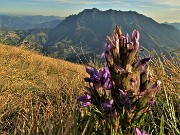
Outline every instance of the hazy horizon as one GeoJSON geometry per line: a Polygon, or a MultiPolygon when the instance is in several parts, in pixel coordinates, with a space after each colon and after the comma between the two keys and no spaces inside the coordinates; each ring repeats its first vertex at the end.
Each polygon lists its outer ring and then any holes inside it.
{"type": "Polygon", "coordinates": [[[17,15],[36,15],[51,16],[51,15],[55,16],[66,17],[73,14],[77,14],[85,9],[89,9],[96,8],[103,11],[111,9],[115,10],[128,11],[135,11],[148,17],[150,17],[156,21],[160,23],[165,22],[169,22],[171,23],[176,22],[180,22],[180,0],[171,0],[173,1],[165,0],[150,0],[152,1],[144,0],[120,0],[122,1],[114,0],[75,0],[77,1],[69,0],[15,0],[17,1],[9,0],[5,0],[7,1],[0,0],[1,3],[0,8],[0,14],[17,15]]]}

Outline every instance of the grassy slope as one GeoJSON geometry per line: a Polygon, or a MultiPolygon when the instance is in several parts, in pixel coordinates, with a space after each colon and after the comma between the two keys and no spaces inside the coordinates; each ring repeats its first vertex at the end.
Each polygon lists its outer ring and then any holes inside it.
{"type": "Polygon", "coordinates": [[[42,56],[29,51],[24,50],[14,47],[2,45],[0,45],[0,59],[1,63],[0,68],[0,72],[1,76],[0,80],[1,84],[3,81],[3,86],[1,91],[6,91],[10,89],[14,89],[15,91],[25,89],[23,90],[28,91],[49,90],[58,89],[65,83],[72,84],[78,82],[73,82],[71,81],[76,81],[82,78],[83,70],[84,72],[84,67],[80,65],[67,62],[62,60],[58,60],[47,57],[42,56]]]}
{"type": "MultiPolygon", "coordinates": [[[[83,90],[83,86],[82,81],[85,74],[84,66],[67,62],[62,60],[58,60],[42,56],[35,53],[11,46],[7,46],[0,44],[0,93],[1,91],[0,100],[0,133],[6,133],[14,131],[18,133],[25,133],[25,134],[34,132],[47,132],[51,133],[55,125],[60,122],[65,124],[65,121],[71,113],[75,104],[76,98],[79,92],[83,90]],[[42,130],[46,129],[46,131],[42,130]]],[[[63,126],[59,128],[63,131],[63,126]]]]}
{"type": "MultiPolygon", "coordinates": [[[[80,109],[76,103],[77,96],[81,95],[84,90],[83,86],[84,84],[82,80],[86,75],[84,68],[84,66],[67,62],[62,60],[58,60],[42,56],[35,53],[11,46],[0,45],[0,122],[0,134],[7,134],[11,133],[18,134],[67,134],[72,133],[80,134],[86,131],[87,117],[84,117],[88,110],[80,109]]],[[[154,80],[162,80],[162,90],[158,94],[157,104],[154,105],[147,120],[144,125],[144,127],[150,127],[150,130],[157,134],[160,130],[159,127],[160,123],[159,120],[163,114],[164,118],[164,132],[168,134],[175,134],[179,132],[178,128],[179,126],[180,96],[180,77],[179,58],[169,60],[162,56],[163,58],[163,64],[159,58],[152,61],[152,67],[154,75],[154,80]]],[[[96,119],[93,124],[89,124],[90,126],[96,124],[96,119]]]]}

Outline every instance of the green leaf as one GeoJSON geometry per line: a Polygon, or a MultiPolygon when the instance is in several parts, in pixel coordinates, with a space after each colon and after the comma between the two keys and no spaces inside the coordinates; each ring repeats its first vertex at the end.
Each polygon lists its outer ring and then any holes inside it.
{"type": "Polygon", "coordinates": [[[94,112],[99,118],[104,119],[104,117],[102,113],[98,110],[93,110],[94,112]]]}
{"type": "Polygon", "coordinates": [[[160,131],[159,135],[163,135],[164,133],[164,115],[162,115],[161,118],[160,127],[160,131]]]}

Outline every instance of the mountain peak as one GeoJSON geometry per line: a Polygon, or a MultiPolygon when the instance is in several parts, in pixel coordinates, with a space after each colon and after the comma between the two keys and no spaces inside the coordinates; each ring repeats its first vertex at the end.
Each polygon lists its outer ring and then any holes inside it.
{"type": "MultiPolygon", "coordinates": [[[[132,30],[135,29],[141,33],[141,37],[140,44],[150,50],[153,48],[158,52],[163,49],[168,51],[169,45],[173,44],[176,48],[179,41],[180,43],[179,38],[180,34],[178,30],[176,31],[173,27],[169,27],[158,23],[151,18],[147,17],[142,14],[140,14],[135,11],[119,11],[111,9],[104,11],[102,11],[96,8],[91,9],[86,9],[76,15],[72,15],[68,17],[61,23],[49,33],[49,40],[46,46],[48,48],[45,50],[50,50],[56,48],[54,52],[61,54],[58,50],[62,50],[62,46],[67,49],[69,46],[73,46],[78,53],[82,52],[80,48],[83,47],[84,52],[92,53],[93,52],[100,54],[103,48],[102,45],[104,44],[106,35],[112,35],[114,27],[117,25],[121,27],[123,34],[127,33],[131,34],[132,30]],[[163,45],[162,49],[157,43],[163,45]],[[155,44],[154,40],[157,42],[155,44]]],[[[73,57],[75,56],[70,56],[73,57]]]]}
{"type": "Polygon", "coordinates": [[[100,12],[100,10],[96,8],[91,8],[93,9],[85,9],[81,12],[78,14],[90,13],[90,14],[100,12]]]}
{"type": "Polygon", "coordinates": [[[138,12],[130,10],[129,11],[125,11],[119,10],[109,9],[104,11],[100,10],[99,9],[94,7],[95,8],[89,9],[85,9],[81,12],[79,13],[90,12],[118,12],[131,13],[135,13],[140,14],[138,12]]]}
{"type": "Polygon", "coordinates": [[[90,12],[95,11],[101,11],[99,9],[94,7],[95,8],[89,9],[85,9],[81,12],[86,11],[92,11],[90,12]]]}

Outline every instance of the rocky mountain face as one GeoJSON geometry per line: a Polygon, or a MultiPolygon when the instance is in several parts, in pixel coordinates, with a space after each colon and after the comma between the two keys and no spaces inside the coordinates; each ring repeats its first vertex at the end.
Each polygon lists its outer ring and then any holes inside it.
{"type": "Polygon", "coordinates": [[[71,54],[72,50],[68,52],[62,50],[68,50],[70,47],[75,49],[77,54],[82,55],[82,49],[84,54],[89,54],[93,52],[99,54],[102,52],[104,43],[105,41],[106,35],[112,35],[114,27],[117,25],[121,27],[123,34],[129,33],[130,37],[134,28],[140,32],[140,45],[150,50],[154,49],[158,52],[163,52],[167,50],[169,51],[176,48],[180,47],[180,32],[172,26],[165,24],[160,24],[151,18],[145,16],[136,12],[132,11],[128,11],[126,12],[113,10],[101,11],[95,8],[91,9],[86,9],[76,15],[72,15],[68,17],[54,28],[49,31],[47,44],[44,47],[44,51],[49,54],[55,57],[61,57],[66,55],[68,60],[76,56],[71,54]]]}

